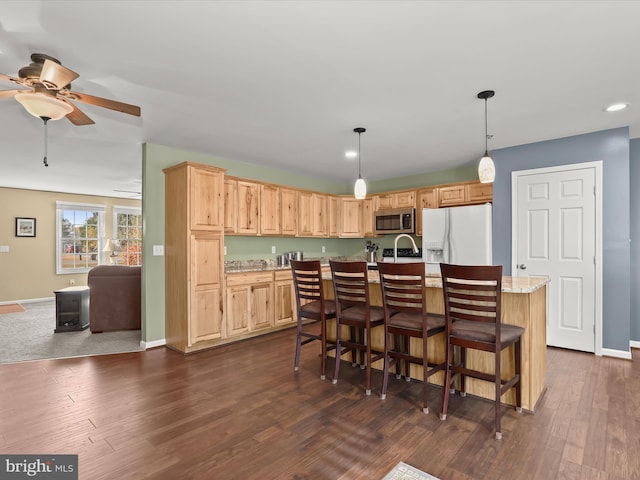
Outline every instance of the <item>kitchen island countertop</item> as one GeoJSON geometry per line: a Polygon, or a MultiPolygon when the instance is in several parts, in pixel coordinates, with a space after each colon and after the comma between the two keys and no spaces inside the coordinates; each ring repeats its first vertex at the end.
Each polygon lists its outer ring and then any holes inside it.
{"type": "MultiPolygon", "coordinates": [[[[532,293],[546,285],[550,280],[546,277],[519,277],[503,276],[502,281],[502,293],[532,293]]],[[[441,275],[434,274],[425,274],[426,288],[443,288],[441,275]]],[[[368,272],[368,279],[370,283],[380,283],[379,272],[373,270],[368,272]]],[[[323,280],[331,280],[331,274],[327,272],[323,274],[323,280]]]]}

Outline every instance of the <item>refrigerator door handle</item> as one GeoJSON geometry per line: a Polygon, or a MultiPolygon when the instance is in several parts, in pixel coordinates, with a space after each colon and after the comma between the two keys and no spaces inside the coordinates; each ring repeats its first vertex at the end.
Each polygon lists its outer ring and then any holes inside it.
{"type": "Polygon", "coordinates": [[[447,208],[444,213],[445,213],[445,224],[443,244],[443,261],[446,263],[452,263],[451,255],[450,232],[450,210],[447,208]]]}

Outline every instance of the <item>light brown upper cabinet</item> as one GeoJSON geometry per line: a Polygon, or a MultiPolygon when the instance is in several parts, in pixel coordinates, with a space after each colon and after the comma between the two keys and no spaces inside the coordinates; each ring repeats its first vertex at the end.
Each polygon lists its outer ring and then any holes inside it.
{"type": "Polygon", "coordinates": [[[237,228],[237,179],[230,177],[225,177],[224,184],[224,232],[230,234],[235,233],[237,228]]]}
{"type": "Polygon", "coordinates": [[[190,228],[199,230],[222,231],[224,227],[224,174],[220,171],[196,168],[191,168],[187,170],[191,187],[190,188],[190,228]]]}
{"type": "Polygon", "coordinates": [[[340,213],[341,205],[341,198],[336,196],[332,195],[328,197],[329,207],[329,238],[336,238],[340,237],[340,225],[341,211],[340,213]]]}
{"type": "Polygon", "coordinates": [[[363,238],[363,230],[362,226],[363,222],[363,200],[359,200],[352,197],[343,197],[340,202],[341,206],[341,215],[339,236],[342,238],[363,238]]]}
{"type": "Polygon", "coordinates": [[[267,184],[260,184],[260,235],[281,235],[280,220],[280,188],[276,186],[267,184]]]}
{"type": "MultiPolygon", "coordinates": [[[[363,200],[358,201],[350,195],[334,195],[227,176],[224,182],[224,230],[227,235],[320,237],[329,238],[368,238],[375,237],[374,213],[379,210],[395,208],[416,208],[416,235],[422,235],[421,209],[434,208],[492,202],[492,185],[472,181],[374,194],[363,200]]],[[[215,214],[204,212],[199,215],[204,219],[215,218],[215,214]]],[[[201,181],[207,181],[205,176],[201,181]]]]}
{"type": "Polygon", "coordinates": [[[281,234],[284,236],[296,236],[298,232],[298,191],[293,189],[285,188],[280,187],[280,203],[281,213],[280,217],[281,225],[281,234]]]}
{"type": "Polygon", "coordinates": [[[418,190],[417,195],[416,220],[416,235],[422,235],[422,209],[427,208],[438,208],[438,197],[439,189],[436,187],[430,187],[418,190]]]}
{"type": "Polygon", "coordinates": [[[238,180],[237,185],[237,220],[236,233],[242,235],[257,235],[259,228],[259,184],[243,180],[238,180]]]}
{"type": "Polygon", "coordinates": [[[486,203],[492,201],[492,184],[483,184],[479,182],[464,183],[440,187],[439,190],[439,207],[457,206],[486,203]]]}
{"type": "Polygon", "coordinates": [[[312,194],[313,210],[313,236],[327,237],[329,233],[329,204],[328,200],[329,196],[324,194],[314,193],[312,194]]]}
{"type": "Polygon", "coordinates": [[[439,190],[439,206],[442,207],[461,205],[465,203],[465,185],[450,185],[452,186],[441,187],[439,190]]]}
{"type": "Polygon", "coordinates": [[[373,198],[369,197],[361,201],[362,203],[362,227],[363,237],[373,237],[377,236],[374,230],[374,202],[373,198]]]}
{"type": "Polygon", "coordinates": [[[313,235],[313,203],[312,192],[304,191],[300,191],[298,194],[298,236],[305,237],[309,237],[313,235]]]}
{"type": "Polygon", "coordinates": [[[473,183],[466,186],[467,203],[483,203],[492,202],[492,183],[473,183]]]}
{"type": "Polygon", "coordinates": [[[371,196],[374,200],[374,210],[378,210],[398,208],[415,208],[416,190],[408,190],[406,191],[391,192],[378,194],[371,196]]]}
{"type": "Polygon", "coordinates": [[[298,196],[298,237],[328,237],[329,227],[329,208],[328,195],[307,191],[299,191],[298,196]]]}

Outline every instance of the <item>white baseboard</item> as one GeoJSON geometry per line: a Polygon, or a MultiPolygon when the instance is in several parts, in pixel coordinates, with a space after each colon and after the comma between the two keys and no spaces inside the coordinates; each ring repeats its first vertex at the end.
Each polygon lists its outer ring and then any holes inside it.
{"type": "Polygon", "coordinates": [[[19,300],[8,301],[4,301],[0,302],[0,305],[15,304],[15,303],[24,304],[40,302],[46,301],[55,300],[55,297],[46,297],[42,298],[35,298],[19,300]]]}
{"type": "Polygon", "coordinates": [[[631,360],[632,356],[631,351],[625,351],[602,348],[602,355],[604,356],[617,358],[631,360]]]}
{"type": "Polygon", "coordinates": [[[163,346],[166,345],[166,339],[162,339],[160,340],[156,340],[147,342],[143,341],[140,341],[140,347],[146,350],[147,349],[163,346]]]}
{"type": "Polygon", "coordinates": [[[630,341],[630,347],[633,348],[640,348],[640,341],[630,341]]]}

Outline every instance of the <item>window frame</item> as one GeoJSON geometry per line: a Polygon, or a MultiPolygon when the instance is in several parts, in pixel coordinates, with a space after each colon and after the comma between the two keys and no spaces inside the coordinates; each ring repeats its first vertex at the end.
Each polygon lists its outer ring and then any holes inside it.
{"type": "Polygon", "coordinates": [[[68,210],[96,212],[98,214],[97,233],[96,239],[98,243],[98,265],[104,264],[105,256],[103,250],[105,230],[105,221],[106,209],[105,205],[78,202],[56,201],[56,274],[70,274],[87,273],[93,266],[78,268],[62,268],[62,250],[63,240],[62,235],[63,215],[63,211],[68,210]]]}
{"type": "MultiPolygon", "coordinates": [[[[142,217],[142,211],[141,207],[125,206],[115,205],[117,206],[113,206],[112,213],[112,234],[114,240],[120,240],[118,237],[119,230],[118,219],[118,214],[123,214],[140,216],[140,223],[139,227],[143,232],[142,217]]],[[[139,241],[140,247],[140,263],[134,266],[142,266],[142,238],[135,240],[139,241]]],[[[117,263],[124,265],[130,265],[127,263],[117,263]]]]}

